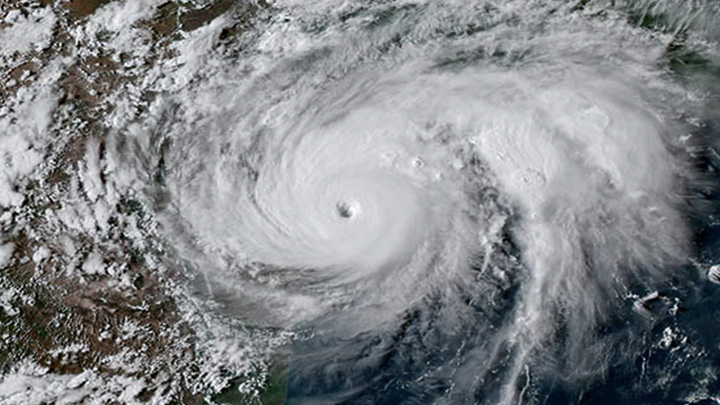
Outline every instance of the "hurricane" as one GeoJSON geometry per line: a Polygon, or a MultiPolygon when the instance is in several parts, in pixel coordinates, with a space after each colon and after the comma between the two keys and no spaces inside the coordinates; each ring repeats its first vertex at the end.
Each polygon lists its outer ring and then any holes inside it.
{"type": "Polygon", "coordinates": [[[681,275],[691,253],[691,230],[683,212],[694,178],[680,145],[689,125],[675,118],[690,96],[656,64],[661,51],[653,37],[612,18],[594,21],[573,16],[561,2],[518,2],[296,3],[273,4],[281,11],[259,30],[256,47],[231,75],[199,96],[214,98],[214,108],[193,127],[178,130],[168,156],[166,223],[184,238],[193,237],[186,247],[198,256],[207,294],[220,296],[237,315],[259,323],[298,331],[305,336],[293,344],[288,399],[292,403],[518,403],[538,395],[535,380],[556,380],[571,387],[600,377],[612,363],[622,361],[640,341],[644,319],[619,322],[633,313],[626,297],[633,292],[650,293],[671,276],[681,275]]]}
{"type": "MultiPolygon", "coordinates": [[[[720,8],[715,2],[631,1],[480,0],[476,1],[279,0],[257,4],[262,10],[232,45],[223,45],[229,29],[237,29],[237,18],[227,13],[168,48],[174,59],[157,68],[147,109],[120,123],[103,148],[117,183],[133,189],[155,221],[166,267],[173,263],[186,271],[179,288],[203,311],[240,322],[243,330],[287,333],[282,349],[288,360],[286,404],[490,404],[633,403],[708,403],[712,402],[670,402],[657,374],[646,371],[664,362],[647,351],[661,335],[667,347],[680,339],[681,316],[718,303],[717,287],[705,275],[717,257],[716,240],[705,231],[717,211],[718,79],[720,8]]],[[[697,338],[709,345],[703,357],[709,366],[717,358],[717,338],[697,338]]],[[[705,401],[719,400],[717,377],[707,377],[705,401]]],[[[709,317],[698,324],[713,330],[709,317]]]]}

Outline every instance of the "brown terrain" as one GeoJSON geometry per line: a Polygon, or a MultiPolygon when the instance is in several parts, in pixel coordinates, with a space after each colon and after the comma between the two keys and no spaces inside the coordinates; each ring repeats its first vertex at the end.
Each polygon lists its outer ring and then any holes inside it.
{"type": "MultiPolygon", "coordinates": [[[[19,311],[13,315],[0,311],[0,334],[11,338],[0,340],[0,368],[5,374],[21,361],[30,360],[56,374],[77,374],[89,369],[105,376],[120,374],[143,379],[147,385],[135,398],[146,402],[159,393],[181,404],[203,404],[213,394],[218,402],[228,398],[235,403],[277,402],[279,397],[243,398],[223,393],[203,392],[202,374],[194,366],[197,356],[195,331],[182,319],[177,302],[165,285],[170,281],[181,281],[184,276],[176,263],[166,257],[164,247],[152,238],[153,222],[142,202],[124,194],[110,209],[106,223],[96,225],[96,232],[88,233],[66,227],[57,219],[77,190],[78,168],[83,167],[89,149],[97,150],[101,162],[105,157],[109,127],[102,119],[116,107],[108,96],[142,79],[142,73],[168,54],[167,46],[184,32],[195,30],[224,14],[230,14],[238,23],[223,31],[223,40],[230,40],[252,24],[252,18],[263,7],[226,0],[205,1],[202,5],[183,1],[168,1],[157,8],[154,17],[139,24],[152,33],[153,44],[140,67],[128,68],[123,65],[125,55],[112,55],[104,49],[97,49],[88,57],[76,52],[78,45],[70,33],[112,0],[10,1],[0,2],[0,18],[15,10],[25,13],[43,7],[51,7],[57,18],[50,46],[39,53],[34,51],[0,61],[0,108],[17,96],[22,89],[33,87],[41,74],[45,62],[57,56],[75,57],[56,82],[59,104],[52,116],[51,130],[57,141],[44,148],[42,169],[15,184],[15,191],[25,196],[23,206],[0,210],[12,219],[1,223],[1,243],[14,245],[13,257],[0,269],[0,290],[14,288],[18,293],[11,303],[19,311]],[[103,268],[115,270],[94,274],[85,274],[78,269],[94,251],[100,253],[103,268]],[[127,352],[138,367],[129,372],[113,366],[107,359],[127,352]],[[78,344],[83,350],[59,354],[57,349],[78,344]],[[126,333],[128,324],[133,325],[133,334],[126,333]],[[75,246],[73,253],[65,247],[69,243],[75,246]],[[130,282],[118,282],[119,276],[130,282]]],[[[154,95],[145,91],[136,102],[137,114],[141,114],[154,95]]],[[[92,201],[86,198],[83,204],[92,212],[92,201]]],[[[100,172],[100,179],[107,188],[105,173],[100,172]]],[[[160,143],[166,147],[170,144],[167,140],[160,143]]],[[[0,25],[0,32],[9,24],[0,25]]]]}

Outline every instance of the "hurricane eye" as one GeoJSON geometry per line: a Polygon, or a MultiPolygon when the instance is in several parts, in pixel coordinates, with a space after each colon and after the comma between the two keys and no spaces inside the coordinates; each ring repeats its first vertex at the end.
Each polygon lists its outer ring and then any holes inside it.
{"type": "Polygon", "coordinates": [[[341,201],[336,204],[336,209],[337,213],[341,218],[346,219],[352,218],[355,214],[354,210],[353,209],[348,203],[341,201]]]}

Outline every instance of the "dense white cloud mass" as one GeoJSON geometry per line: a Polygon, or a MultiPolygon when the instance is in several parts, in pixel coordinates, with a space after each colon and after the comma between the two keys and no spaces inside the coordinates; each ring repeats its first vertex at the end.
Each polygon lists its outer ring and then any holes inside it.
{"type": "Polygon", "coordinates": [[[425,373],[452,385],[447,401],[470,400],[487,378],[500,380],[493,400],[511,403],[528,380],[527,367],[573,380],[602,374],[619,342],[600,333],[612,320],[633,315],[627,297],[650,290],[682,271],[691,254],[691,232],[685,217],[683,196],[692,180],[680,142],[691,126],[676,116],[698,105],[694,91],[680,86],[658,64],[673,36],[653,35],[625,23],[618,15],[592,20],[552,2],[436,2],[383,5],[319,2],[279,3],[279,12],[261,29],[255,50],[238,64],[237,72],[219,74],[213,87],[201,86],[191,97],[208,104],[195,126],[178,129],[168,182],[172,203],[166,221],[192,236],[205,272],[218,282],[239,315],[286,328],[310,328],[332,343],[304,354],[311,360],[295,362],[298,381],[323,372],[334,382],[328,363],[347,369],[335,384],[352,381],[358,352],[395,350],[383,345],[371,345],[358,336],[391,336],[408,313],[435,313],[440,334],[468,333],[461,371],[449,372],[445,363],[425,373]],[[500,363],[502,378],[487,374],[500,363]],[[483,312],[502,312],[501,322],[483,312]]]}

